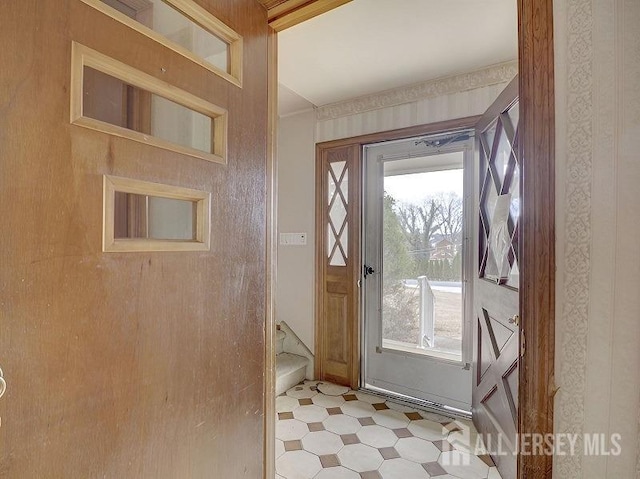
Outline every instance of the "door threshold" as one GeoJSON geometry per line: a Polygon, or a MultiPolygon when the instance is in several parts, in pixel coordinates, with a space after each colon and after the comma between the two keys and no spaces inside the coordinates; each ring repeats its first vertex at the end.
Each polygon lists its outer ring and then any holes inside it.
{"type": "Polygon", "coordinates": [[[365,383],[365,386],[358,389],[364,392],[378,396],[383,397],[388,400],[407,406],[415,407],[419,409],[449,417],[472,420],[472,413],[468,411],[430,401],[401,394],[394,392],[365,383]]]}

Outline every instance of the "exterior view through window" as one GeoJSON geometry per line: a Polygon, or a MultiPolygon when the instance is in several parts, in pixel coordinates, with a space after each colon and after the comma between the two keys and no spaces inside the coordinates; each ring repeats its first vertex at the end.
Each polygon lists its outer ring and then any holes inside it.
{"type": "Polygon", "coordinates": [[[382,230],[382,257],[384,266],[382,272],[382,344],[384,348],[406,350],[460,361],[462,357],[463,317],[462,275],[463,255],[463,152],[456,152],[438,156],[446,156],[446,162],[435,161],[441,167],[434,167],[434,156],[384,162],[382,230]]]}

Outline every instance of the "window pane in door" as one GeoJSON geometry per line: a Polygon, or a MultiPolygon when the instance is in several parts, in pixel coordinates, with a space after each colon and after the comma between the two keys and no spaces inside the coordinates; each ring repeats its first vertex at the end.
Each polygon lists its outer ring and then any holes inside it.
{"type": "Polygon", "coordinates": [[[413,158],[385,162],[384,190],[382,220],[382,331],[383,347],[426,354],[448,359],[461,360],[463,312],[462,279],[463,228],[464,221],[462,151],[417,159],[413,158]]]}
{"type": "Polygon", "coordinates": [[[83,78],[83,112],[84,116],[113,125],[153,136],[162,140],[208,153],[215,152],[212,118],[192,109],[130,84],[93,68],[85,66],[83,78]]]}
{"type": "Polygon", "coordinates": [[[160,34],[175,43],[195,54],[195,55],[225,72],[229,72],[229,44],[186,16],[164,0],[100,0],[104,3],[160,34]]]}
{"type": "Polygon", "coordinates": [[[328,173],[328,205],[329,209],[328,234],[328,257],[330,266],[346,266],[348,246],[347,240],[348,236],[347,200],[348,196],[348,171],[345,160],[331,163],[328,173]]]}

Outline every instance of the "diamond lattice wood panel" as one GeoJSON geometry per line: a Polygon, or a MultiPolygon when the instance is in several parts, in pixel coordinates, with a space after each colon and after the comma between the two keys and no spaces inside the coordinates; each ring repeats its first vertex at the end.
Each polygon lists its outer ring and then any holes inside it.
{"type": "Polygon", "coordinates": [[[518,156],[518,136],[519,106],[517,100],[495,120],[480,136],[481,178],[480,211],[480,259],[479,272],[480,276],[517,289],[519,285],[518,246],[518,238],[520,207],[520,160],[518,156]]]}

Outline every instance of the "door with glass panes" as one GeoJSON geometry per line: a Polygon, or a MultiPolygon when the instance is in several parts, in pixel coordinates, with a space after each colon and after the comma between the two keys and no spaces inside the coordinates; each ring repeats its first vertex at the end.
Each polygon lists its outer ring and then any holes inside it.
{"type": "Polygon", "coordinates": [[[471,306],[471,285],[466,276],[471,260],[468,237],[472,229],[473,201],[473,133],[465,130],[367,145],[363,152],[364,180],[363,243],[364,247],[363,336],[363,386],[369,389],[422,400],[433,405],[467,411],[471,411],[470,326],[468,319],[471,306]]]}
{"type": "Polygon", "coordinates": [[[15,479],[52,478],[215,478],[262,477],[264,465],[265,264],[267,121],[267,21],[265,9],[255,0],[23,0],[2,2],[0,38],[0,218],[0,378],[0,420],[0,476],[15,479]],[[244,67],[244,79],[234,67],[244,67]],[[214,62],[220,53],[226,61],[214,62]]]}

